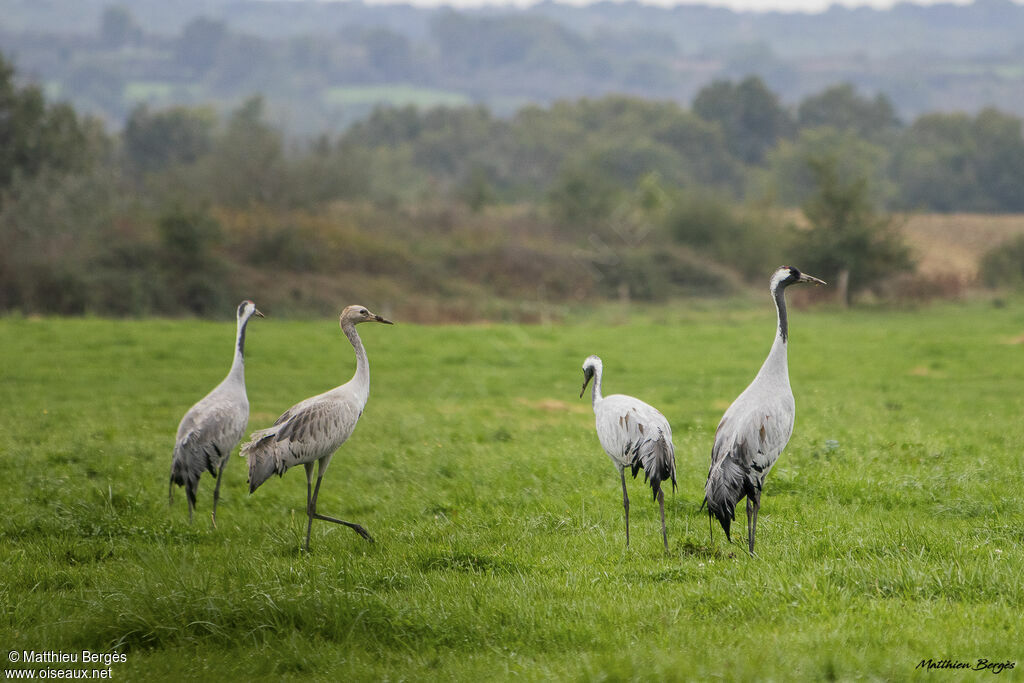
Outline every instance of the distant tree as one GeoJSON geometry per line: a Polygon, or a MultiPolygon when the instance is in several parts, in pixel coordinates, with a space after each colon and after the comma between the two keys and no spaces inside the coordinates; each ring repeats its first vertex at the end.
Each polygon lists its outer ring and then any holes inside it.
{"type": "Polygon", "coordinates": [[[100,39],[107,48],[117,49],[137,40],[141,34],[141,30],[136,24],[131,12],[126,7],[119,5],[113,5],[105,8],[101,16],[100,39]]]}
{"type": "Polygon", "coordinates": [[[174,293],[174,300],[176,304],[198,315],[210,315],[219,310],[223,303],[223,283],[226,273],[224,262],[215,250],[223,238],[220,224],[206,211],[177,206],[172,206],[164,211],[158,222],[161,253],[160,262],[163,269],[167,288],[174,293]]]}
{"type": "Polygon", "coordinates": [[[405,36],[383,28],[374,28],[363,33],[362,40],[370,67],[375,70],[377,78],[384,80],[403,80],[411,78],[416,72],[416,63],[413,57],[410,42],[405,36]]]}
{"type": "Polygon", "coordinates": [[[194,163],[211,150],[213,129],[216,122],[213,110],[176,107],[151,113],[146,105],[139,105],[130,115],[122,135],[126,155],[133,169],[142,172],[158,171],[178,163],[194,163]]]}
{"type": "Polygon", "coordinates": [[[0,191],[9,187],[16,174],[33,176],[45,169],[69,171],[86,169],[97,157],[105,140],[96,122],[80,119],[74,110],[67,104],[50,105],[46,102],[41,90],[35,86],[17,87],[14,69],[0,53],[0,191]]]}
{"type": "Polygon", "coordinates": [[[806,98],[799,104],[797,116],[798,123],[801,128],[811,128],[827,126],[842,131],[850,131],[867,140],[876,140],[898,128],[899,122],[891,102],[882,93],[871,99],[858,95],[852,84],[846,83],[828,88],[820,93],[806,98]]]}
{"type": "Polygon", "coordinates": [[[844,304],[850,305],[854,293],[870,288],[875,280],[913,267],[909,250],[893,227],[893,217],[875,211],[870,199],[867,177],[861,177],[848,181],[841,180],[838,159],[833,155],[809,158],[807,162],[814,176],[816,185],[815,193],[804,203],[802,210],[811,228],[802,234],[796,246],[797,257],[804,268],[837,283],[839,295],[844,304]]]}
{"type": "Polygon", "coordinates": [[[608,218],[619,200],[622,190],[611,180],[592,167],[580,164],[571,164],[564,167],[555,180],[548,194],[547,202],[553,217],[564,226],[575,228],[589,228],[595,231],[606,224],[608,218]]]}
{"type": "Polygon", "coordinates": [[[231,114],[223,133],[216,137],[212,153],[206,157],[208,177],[203,192],[215,203],[242,207],[254,204],[283,205],[289,201],[289,181],[282,133],[265,120],[263,99],[257,96],[247,100],[231,114]]]}
{"type": "Polygon", "coordinates": [[[735,156],[744,162],[752,164],[761,164],[769,150],[782,138],[791,135],[793,128],[791,117],[780,104],[777,96],[767,88],[759,78],[751,76],[736,84],[729,81],[715,81],[698,92],[693,103],[693,111],[706,120],[719,123],[724,131],[726,145],[735,156]]]}
{"type": "Polygon", "coordinates": [[[494,202],[496,197],[492,182],[488,176],[487,170],[480,166],[476,166],[471,169],[458,191],[460,198],[475,212],[479,212],[486,206],[494,202]]]}
{"type": "Polygon", "coordinates": [[[766,211],[740,206],[730,195],[708,188],[685,188],[672,194],[670,208],[664,221],[670,235],[676,240],[716,263],[731,267],[746,277],[755,279],[763,276],[764,263],[778,261],[783,255],[786,232],[789,226],[766,211]]]}
{"type": "Polygon", "coordinates": [[[539,15],[473,16],[449,10],[440,11],[432,20],[431,30],[444,64],[461,72],[475,72],[481,68],[506,67],[514,65],[566,69],[586,50],[587,44],[584,38],[551,19],[539,15]]]}
{"type": "Polygon", "coordinates": [[[1021,119],[988,107],[975,117],[974,125],[976,138],[978,163],[978,182],[984,189],[990,204],[996,211],[1017,212],[1024,211],[1024,136],[1021,119]]]}
{"type": "Polygon", "coordinates": [[[979,277],[986,286],[993,288],[1019,289],[1024,287],[1024,235],[1018,235],[990,249],[982,256],[979,266],[979,277]]]}
{"type": "Polygon", "coordinates": [[[419,112],[413,105],[403,107],[376,107],[368,118],[353,125],[343,136],[344,141],[371,147],[388,146],[392,147],[415,140],[422,130],[423,122],[419,112]]]}
{"type": "Polygon", "coordinates": [[[891,154],[887,147],[870,142],[850,130],[842,130],[826,127],[802,129],[795,139],[781,141],[768,155],[769,182],[768,195],[785,206],[800,206],[819,189],[820,179],[807,159],[833,157],[836,161],[836,171],[839,182],[851,182],[859,178],[866,178],[870,202],[877,206],[888,206],[899,191],[889,177],[891,154]]]}
{"type": "Polygon", "coordinates": [[[987,108],[973,118],[965,114],[929,114],[919,117],[899,139],[893,164],[894,176],[901,189],[901,205],[909,208],[942,211],[1024,211],[1024,142],[1020,118],[987,108]]]}
{"type": "Polygon", "coordinates": [[[221,48],[227,37],[227,30],[224,23],[205,17],[197,17],[186,24],[175,44],[175,59],[178,64],[191,70],[194,74],[199,75],[206,73],[216,62],[221,48]]]}

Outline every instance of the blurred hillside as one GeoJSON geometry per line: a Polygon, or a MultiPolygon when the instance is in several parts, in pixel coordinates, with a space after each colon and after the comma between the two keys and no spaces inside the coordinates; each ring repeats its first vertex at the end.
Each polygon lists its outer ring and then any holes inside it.
{"type": "Polygon", "coordinates": [[[788,106],[839,81],[886,97],[904,121],[928,112],[977,112],[988,106],[1024,116],[1024,7],[1007,0],[979,0],[967,6],[899,4],[889,10],[832,8],[822,13],[740,13],[690,4],[668,9],[637,4],[604,2],[580,7],[545,1],[528,9],[496,8],[457,11],[396,5],[282,0],[43,0],[0,0],[0,47],[25,78],[44,84],[47,92],[119,128],[136,105],[164,106],[212,104],[225,113],[256,92],[265,96],[269,117],[290,136],[337,132],[368,115],[375,105],[481,104],[503,117],[526,105],[618,93],[687,104],[710,82],[756,75],[788,106]]]}

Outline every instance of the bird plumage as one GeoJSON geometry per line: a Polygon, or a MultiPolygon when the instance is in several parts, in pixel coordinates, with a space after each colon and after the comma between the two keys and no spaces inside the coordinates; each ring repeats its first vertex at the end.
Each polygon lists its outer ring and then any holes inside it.
{"type": "Polygon", "coordinates": [[[286,470],[300,464],[305,466],[307,477],[307,514],[309,518],[305,546],[308,551],[312,520],[316,518],[347,525],[368,540],[373,540],[360,525],[316,514],[316,501],[322,479],[336,450],[351,436],[368,400],[370,381],[368,360],[361,340],[355,329],[356,324],[369,321],[393,324],[358,305],[346,307],[339,318],[340,327],[355,350],[357,365],[353,378],[341,386],[299,402],[284,412],[271,427],[254,432],[240,453],[247,458],[249,470],[249,489],[251,494],[273,474],[283,475],[286,470]],[[312,490],[312,463],[317,463],[316,492],[312,490]]]}
{"type": "Polygon", "coordinates": [[[330,457],[352,434],[366,402],[351,390],[350,383],[305,400],[288,409],[277,419],[272,427],[254,432],[241,453],[247,457],[249,465],[249,489],[251,494],[273,474],[282,475],[290,467],[330,457]]]}
{"type": "Polygon", "coordinates": [[[603,364],[598,356],[589,356],[583,364],[584,381],[581,398],[589,381],[593,378],[592,400],[597,434],[601,445],[619,471],[623,489],[623,499],[626,521],[627,546],[629,542],[628,511],[628,496],[625,486],[625,469],[630,469],[634,479],[641,470],[652,489],[652,498],[658,501],[661,510],[663,539],[667,551],[668,547],[664,515],[662,481],[671,480],[673,492],[676,488],[675,460],[671,429],[667,420],[657,409],[634,397],[618,394],[605,397],[601,394],[603,364]]]}
{"type": "Polygon", "coordinates": [[[652,498],[656,499],[662,481],[671,479],[674,491],[676,487],[674,451],[671,429],[667,420],[661,413],[648,404],[633,397],[618,394],[605,397],[595,405],[595,421],[599,442],[619,470],[630,469],[634,479],[642,470],[652,490],[652,498]]]}
{"type": "Polygon", "coordinates": [[[703,503],[708,506],[709,514],[717,518],[731,542],[731,522],[735,520],[735,506],[746,496],[747,502],[749,551],[753,553],[757,515],[765,479],[790,439],[795,421],[795,402],[789,381],[787,356],[788,322],[784,293],[786,286],[800,282],[825,283],[794,268],[784,266],[776,270],[771,281],[771,292],[777,308],[778,322],[775,338],[769,354],[754,379],[726,411],[717,427],[703,503]]]}
{"type": "Polygon", "coordinates": [[[232,366],[226,378],[203,398],[190,408],[180,422],[176,435],[170,476],[169,499],[173,503],[173,485],[185,486],[191,522],[195,505],[198,484],[203,471],[207,471],[217,479],[212,513],[214,525],[222,471],[230,454],[243,435],[248,421],[249,409],[244,376],[244,346],[246,326],[252,316],[263,317],[253,302],[246,300],[239,305],[236,316],[236,338],[232,366]]]}

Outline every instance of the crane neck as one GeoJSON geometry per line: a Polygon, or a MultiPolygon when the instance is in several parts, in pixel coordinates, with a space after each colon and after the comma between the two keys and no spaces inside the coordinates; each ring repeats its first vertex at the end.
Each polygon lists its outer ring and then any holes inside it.
{"type": "Polygon", "coordinates": [[[599,402],[603,400],[602,391],[602,381],[603,369],[601,364],[596,364],[594,368],[594,374],[592,390],[592,405],[595,409],[599,402]]]}
{"type": "Polygon", "coordinates": [[[785,296],[785,286],[778,286],[772,293],[776,305],[778,318],[778,325],[777,336],[784,345],[788,340],[788,320],[785,296]]]}
{"type": "Polygon", "coordinates": [[[249,317],[237,319],[236,336],[233,360],[229,376],[234,377],[244,384],[244,351],[246,328],[249,317]]]}
{"type": "Polygon", "coordinates": [[[788,377],[787,346],[788,340],[788,322],[785,295],[785,287],[781,286],[773,290],[773,298],[776,304],[778,325],[772,347],[762,367],[761,372],[778,372],[788,377]]]}
{"type": "Polygon", "coordinates": [[[341,324],[341,329],[352,345],[355,351],[356,359],[356,371],[351,382],[361,391],[364,400],[368,397],[370,377],[368,359],[363,345],[353,323],[347,321],[341,324]]]}

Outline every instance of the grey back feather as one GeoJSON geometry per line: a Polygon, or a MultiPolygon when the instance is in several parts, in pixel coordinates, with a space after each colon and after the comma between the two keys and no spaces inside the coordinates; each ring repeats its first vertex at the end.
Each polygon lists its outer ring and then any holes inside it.
{"type": "Polygon", "coordinates": [[[233,372],[206,396],[194,405],[185,415],[178,426],[171,469],[171,483],[185,487],[188,500],[194,507],[199,478],[204,470],[216,476],[227,458],[243,435],[248,421],[249,408],[243,376],[233,372]]]}
{"type": "Polygon", "coordinates": [[[352,434],[367,400],[349,383],[333,390],[305,400],[288,409],[277,419],[272,427],[254,432],[247,443],[243,445],[241,453],[248,459],[250,492],[254,491],[273,474],[283,475],[286,470],[296,465],[310,463],[332,455],[352,434]]]}

